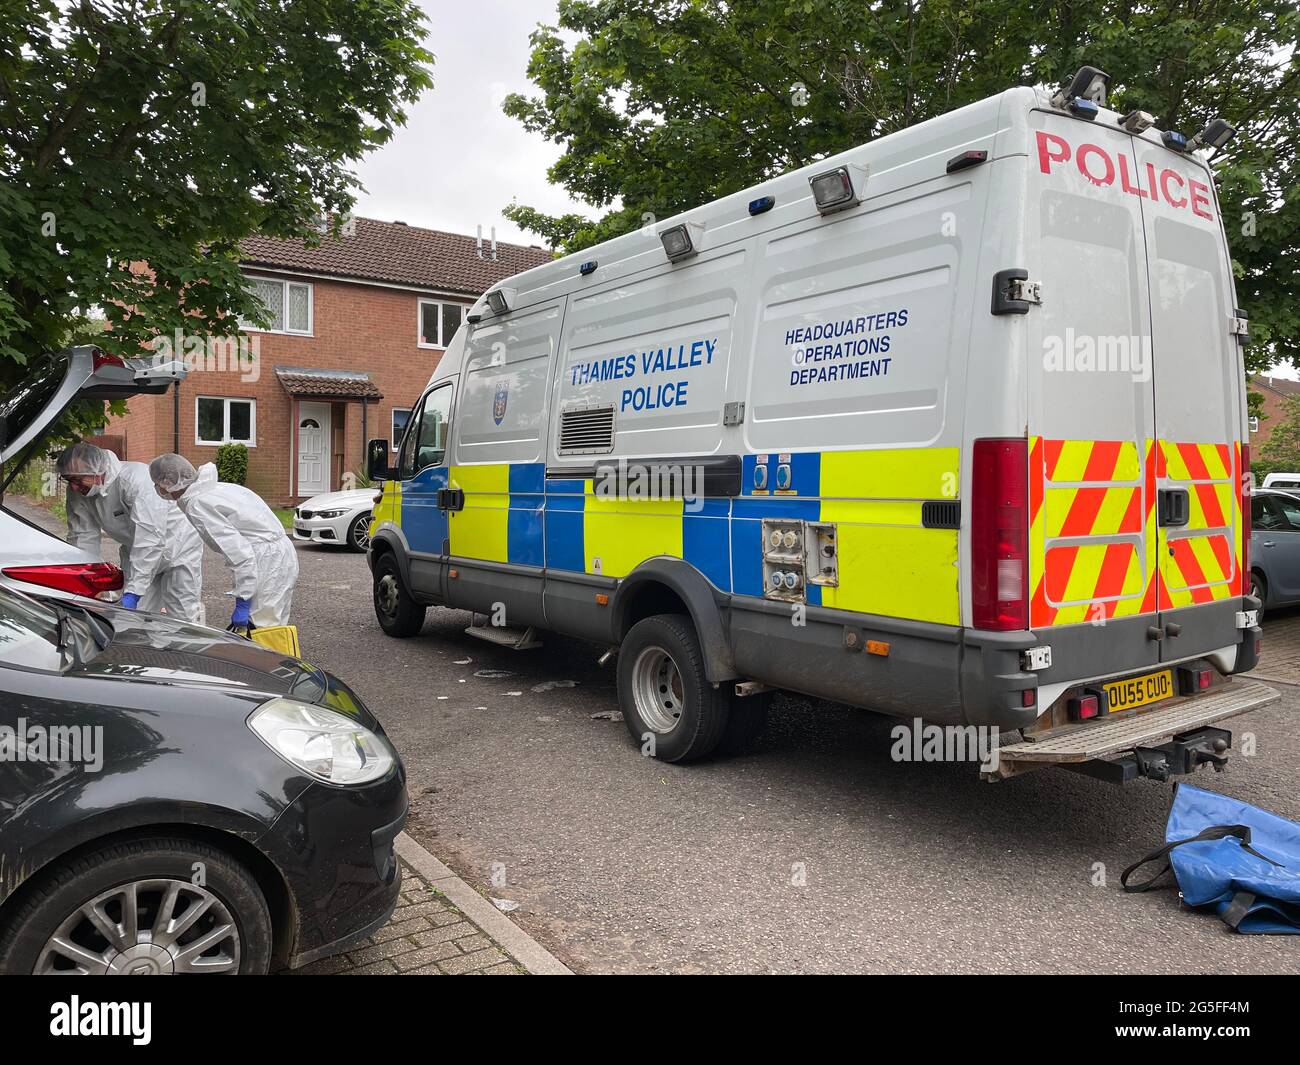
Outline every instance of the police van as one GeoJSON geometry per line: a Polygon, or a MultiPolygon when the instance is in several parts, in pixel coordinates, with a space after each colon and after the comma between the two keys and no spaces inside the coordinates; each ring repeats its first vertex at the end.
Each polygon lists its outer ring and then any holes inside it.
{"type": "Polygon", "coordinates": [[[539,629],[587,639],[616,653],[619,703],[632,736],[658,758],[684,762],[745,741],[761,727],[771,689],[784,689],[939,725],[997,727],[1001,777],[1058,764],[1117,781],[1223,766],[1232,735],[1213,723],[1273,701],[1277,693],[1245,677],[1259,657],[1258,602],[1249,597],[1244,333],[1214,181],[1204,156],[1233,133],[1220,119],[1191,139],[1105,107],[1106,74],[1087,67],[1059,92],[1017,88],[503,281],[475,304],[416,405],[392,470],[386,440],[369,443],[370,473],[380,480],[369,554],[378,622],[392,637],[416,634],[430,604],[475,611],[474,633],[516,647],[534,646],[539,629]]]}

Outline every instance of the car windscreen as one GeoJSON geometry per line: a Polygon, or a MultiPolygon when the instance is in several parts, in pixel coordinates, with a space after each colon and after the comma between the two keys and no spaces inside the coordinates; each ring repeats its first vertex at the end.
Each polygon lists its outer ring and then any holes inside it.
{"type": "Polygon", "coordinates": [[[59,618],[56,612],[35,601],[28,598],[0,592],[0,663],[50,671],[60,671],[62,656],[59,644],[59,618]]]}
{"type": "Polygon", "coordinates": [[[23,433],[42,415],[61,387],[69,370],[70,357],[66,351],[42,356],[31,363],[26,377],[0,397],[0,451],[23,433]]]}

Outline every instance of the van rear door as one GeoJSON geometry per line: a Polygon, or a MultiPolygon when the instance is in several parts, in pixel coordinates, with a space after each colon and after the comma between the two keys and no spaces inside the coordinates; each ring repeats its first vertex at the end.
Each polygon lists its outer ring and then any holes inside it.
{"type": "Polygon", "coordinates": [[[1056,661],[1053,673],[1062,680],[1138,669],[1159,663],[1159,642],[1148,638],[1147,628],[1157,623],[1155,398],[1150,367],[1150,311],[1141,197],[1125,190],[1134,186],[1137,172],[1131,137],[1115,125],[1089,124],[1047,110],[1030,113],[1025,263],[1015,263],[1041,284],[1041,305],[1030,307],[1027,316],[1030,471],[1030,625],[1036,630],[1089,623],[1097,628],[1056,661]]]}
{"type": "Polygon", "coordinates": [[[1134,148],[1147,196],[1141,199],[1149,278],[1154,375],[1156,436],[1159,442],[1157,478],[1161,622],[1163,626],[1162,659],[1171,660],[1230,646],[1237,643],[1235,617],[1241,592],[1242,516],[1240,511],[1242,468],[1243,374],[1239,344],[1229,330],[1235,302],[1230,263],[1211,173],[1199,159],[1178,153],[1143,138],[1133,138],[1134,148]]]}

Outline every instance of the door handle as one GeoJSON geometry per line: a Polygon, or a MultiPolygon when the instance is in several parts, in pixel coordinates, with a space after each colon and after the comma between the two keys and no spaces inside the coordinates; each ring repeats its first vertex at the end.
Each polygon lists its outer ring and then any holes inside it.
{"type": "Polygon", "coordinates": [[[1187,525],[1190,519],[1190,507],[1188,491],[1183,488],[1165,488],[1158,491],[1158,525],[1165,527],[1179,527],[1187,525]]]}
{"type": "Polygon", "coordinates": [[[1274,547],[1276,542],[1272,541],[1264,541],[1262,546],[1267,547],[1274,547]]]}
{"type": "Polygon", "coordinates": [[[442,488],[437,491],[436,503],[439,509],[453,512],[463,510],[465,503],[465,495],[463,490],[458,488],[442,488]]]}

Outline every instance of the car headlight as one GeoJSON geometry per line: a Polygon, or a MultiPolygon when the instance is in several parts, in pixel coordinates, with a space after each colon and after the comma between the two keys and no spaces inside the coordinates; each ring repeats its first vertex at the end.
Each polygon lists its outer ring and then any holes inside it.
{"type": "Polygon", "coordinates": [[[275,698],[259,706],[248,718],[248,726],[273,751],[291,764],[318,780],[337,785],[359,785],[382,778],[390,772],[395,762],[395,754],[386,739],[341,713],[316,705],[288,698],[275,698]]]}
{"type": "Polygon", "coordinates": [[[322,519],[331,519],[336,518],[344,514],[346,510],[340,509],[333,509],[335,510],[317,511],[315,517],[322,519]]]}

